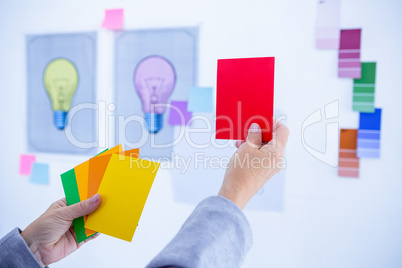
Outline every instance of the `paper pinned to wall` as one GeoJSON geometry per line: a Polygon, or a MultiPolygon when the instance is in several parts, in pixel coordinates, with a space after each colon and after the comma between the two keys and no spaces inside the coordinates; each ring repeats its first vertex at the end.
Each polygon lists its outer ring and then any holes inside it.
{"type": "Polygon", "coordinates": [[[362,75],[360,79],[354,79],[353,92],[353,110],[356,111],[370,113],[374,113],[375,109],[375,92],[376,70],[376,62],[363,62],[362,65],[362,75]]]}
{"type": "MultiPolygon", "coordinates": [[[[171,177],[174,197],[175,202],[187,204],[195,206],[206,197],[214,195],[218,192],[225,174],[226,166],[236,149],[233,141],[223,140],[215,140],[211,143],[214,137],[215,130],[213,125],[214,115],[210,114],[195,115],[195,118],[188,130],[188,138],[181,140],[174,148],[174,152],[176,156],[172,165],[171,177]]],[[[284,212],[286,175],[286,170],[283,169],[266,183],[245,208],[246,210],[284,212]]],[[[282,112],[278,111],[274,114],[280,121],[286,123],[282,112]]],[[[176,132],[181,131],[176,128],[176,132]]]]}
{"type": "Polygon", "coordinates": [[[170,105],[169,118],[169,124],[172,125],[187,125],[191,118],[192,114],[192,113],[188,111],[187,106],[188,105],[186,101],[171,101],[170,105]]]}
{"type": "Polygon", "coordinates": [[[216,120],[216,139],[245,140],[247,135],[247,131],[252,123],[258,123],[262,129],[263,141],[270,141],[272,137],[273,100],[274,96],[274,57],[266,57],[264,58],[222,59],[218,60],[217,81],[217,97],[216,120]]]}
{"type": "Polygon", "coordinates": [[[189,92],[188,107],[188,111],[195,112],[212,112],[213,110],[213,88],[209,87],[191,87],[189,92]]]}
{"type": "Polygon", "coordinates": [[[24,175],[30,175],[33,163],[36,161],[36,156],[34,155],[20,155],[20,163],[19,174],[24,175]]]}
{"type": "Polygon", "coordinates": [[[338,171],[338,175],[344,177],[352,177],[359,178],[359,159],[357,156],[357,129],[340,129],[340,146],[339,150],[338,171]]]}
{"type": "Polygon", "coordinates": [[[339,49],[340,29],[340,8],[341,4],[340,0],[319,0],[318,3],[317,15],[316,26],[316,47],[320,49],[339,49]]]}
{"type": "Polygon", "coordinates": [[[86,228],[128,241],[132,240],[136,228],[150,190],[159,167],[159,163],[148,161],[143,159],[127,157],[122,157],[114,153],[111,157],[98,191],[103,200],[98,210],[89,215],[84,227],[86,228]]]}
{"type": "Polygon", "coordinates": [[[348,30],[341,30],[340,42],[339,53],[338,58],[339,56],[338,69],[338,76],[346,78],[356,78],[361,79],[361,65],[360,56],[361,50],[360,52],[361,46],[361,29],[350,29],[348,30]]]}
{"type": "Polygon", "coordinates": [[[381,123],[381,119],[382,109],[376,108],[374,113],[360,113],[360,117],[358,133],[357,144],[357,156],[360,158],[380,158],[380,139],[381,123]]]}
{"type": "Polygon", "coordinates": [[[32,166],[32,170],[30,178],[30,182],[32,183],[39,184],[49,184],[49,168],[48,164],[42,163],[38,163],[34,162],[32,166]]]}
{"type": "Polygon", "coordinates": [[[105,16],[102,24],[102,28],[103,28],[111,30],[120,30],[123,28],[124,16],[124,9],[108,9],[106,10],[105,11],[105,16]]]}

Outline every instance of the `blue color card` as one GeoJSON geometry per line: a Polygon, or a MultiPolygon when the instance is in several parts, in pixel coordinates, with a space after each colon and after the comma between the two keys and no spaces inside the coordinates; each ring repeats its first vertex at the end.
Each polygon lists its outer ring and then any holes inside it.
{"type": "Polygon", "coordinates": [[[192,87],[189,92],[188,105],[188,111],[195,112],[212,112],[213,110],[213,88],[209,87],[192,87]]]}
{"type": "Polygon", "coordinates": [[[32,183],[39,184],[49,184],[49,168],[48,164],[40,163],[33,163],[32,170],[30,178],[30,182],[32,183]]]}
{"type": "Polygon", "coordinates": [[[169,124],[169,105],[172,100],[187,101],[189,88],[197,84],[198,40],[198,27],[182,28],[121,31],[115,33],[115,100],[116,106],[115,115],[119,119],[116,134],[116,144],[122,144],[125,149],[136,148],[141,148],[141,156],[150,158],[156,161],[169,161],[171,156],[176,139],[174,129],[175,127],[169,124]]]}
{"type": "Polygon", "coordinates": [[[96,102],[95,84],[96,62],[96,33],[75,33],[70,34],[29,35],[26,39],[27,53],[27,129],[28,149],[32,152],[79,154],[94,155],[98,149],[87,145],[96,141],[97,136],[96,127],[96,111],[93,106],[96,102]],[[71,105],[65,104],[69,109],[63,106],[63,110],[52,106],[52,102],[47,92],[50,87],[54,90],[53,104],[58,104],[57,100],[64,100],[68,103],[71,98],[68,92],[73,91],[71,105]],[[52,64],[61,60],[68,62],[70,66],[69,70],[74,69],[74,76],[59,71],[55,65],[51,68],[52,64]],[[58,129],[56,124],[65,123],[64,117],[71,120],[71,124],[67,123],[64,129],[58,129]],[[45,85],[45,76],[49,82],[45,85]],[[58,92],[56,87],[63,88],[58,92]]]}
{"type": "Polygon", "coordinates": [[[382,109],[375,109],[375,113],[360,113],[360,120],[358,132],[357,143],[357,156],[360,158],[380,158],[380,141],[381,119],[381,115],[382,109]]]}

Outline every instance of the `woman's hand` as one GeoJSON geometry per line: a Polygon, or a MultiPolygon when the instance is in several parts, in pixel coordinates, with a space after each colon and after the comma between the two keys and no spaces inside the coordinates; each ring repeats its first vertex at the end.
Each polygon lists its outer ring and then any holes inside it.
{"type": "Polygon", "coordinates": [[[41,265],[46,266],[62,259],[76,250],[85,243],[97,237],[99,234],[95,235],[78,245],[72,223],[72,221],[76,218],[90,214],[98,208],[101,202],[100,194],[96,194],[89,199],[73,205],[67,206],[65,198],[59,200],[53,203],[44,214],[43,214],[26,228],[21,234],[21,235],[34,255],[41,265]]]}
{"type": "Polygon", "coordinates": [[[289,131],[287,127],[278,121],[274,121],[273,134],[272,140],[265,145],[262,141],[262,134],[260,126],[255,123],[252,124],[248,133],[247,141],[238,141],[235,146],[239,148],[232,157],[226,171],[223,183],[218,195],[229,199],[243,209],[250,200],[270,178],[281,170],[285,147],[288,139],[289,131]]]}

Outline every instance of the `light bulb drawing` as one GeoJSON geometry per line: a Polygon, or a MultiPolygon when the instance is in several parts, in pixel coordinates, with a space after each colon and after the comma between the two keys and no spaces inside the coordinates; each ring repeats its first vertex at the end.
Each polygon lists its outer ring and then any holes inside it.
{"type": "Polygon", "coordinates": [[[133,81],[136,90],[141,100],[145,120],[148,126],[148,131],[151,133],[156,133],[162,129],[163,125],[163,115],[166,109],[166,103],[174,88],[176,80],[176,74],[173,65],[166,59],[160,56],[150,56],[141,60],[135,68],[133,81]]]}
{"type": "Polygon", "coordinates": [[[66,59],[62,58],[58,58],[53,60],[46,66],[43,77],[44,86],[51,102],[52,109],[54,113],[54,124],[57,128],[61,130],[65,128],[67,114],[71,107],[71,102],[74,95],[76,91],[78,83],[78,73],[76,68],[72,62],[66,59]]]}

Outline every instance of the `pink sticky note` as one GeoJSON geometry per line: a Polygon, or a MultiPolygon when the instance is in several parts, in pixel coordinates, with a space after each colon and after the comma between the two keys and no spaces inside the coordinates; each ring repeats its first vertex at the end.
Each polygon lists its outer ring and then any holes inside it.
{"type": "Polygon", "coordinates": [[[23,175],[30,175],[33,163],[37,160],[36,159],[35,155],[21,155],[20,158],[20,168],[19,173],[23,175]]]}
{"type": "Polygon", "coordinates": [[[107,9],[109,10],[105,10],[105,16],[102,24],[102,28],[104,28],[112,30],[119,30],[123,28],[124,9],[107,9]]]}
{"type": "Polygon", "coordinates": [[[192,113],[187,110],[187,102],[185,101],[171,101],[171,105],[169,115],[169,124],[172,125],[187,125],[187,124],[191,118],[192,114],[192,113]]]}

